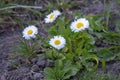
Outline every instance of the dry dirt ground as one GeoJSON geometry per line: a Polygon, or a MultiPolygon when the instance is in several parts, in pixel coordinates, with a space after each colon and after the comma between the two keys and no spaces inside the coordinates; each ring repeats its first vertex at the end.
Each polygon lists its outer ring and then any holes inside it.
{"type": "MultiPolygon", "coordinates": [[[[45,66],[50,66],[51,62],[46,60],[44,57],[39,58],[35,58],[31,60],[31,64],[24,64],[24,60],[23,59],[19,57],[14,59],[11,58],[11,54],[15,53],[16,47],[16,45],[19,45],[19,37],[22,37],[22,33],[21,35],[22,30],[18,27],[20,26],[15,25],[14,28],[9,25],[5,26],[6,27],[1,30],[0,31],[0,80],[44,80],[44,74],[43,70],[45,66]]],[[[78,6],[78,9],[80,9],[85,13],[87,13],[85,12],[95,14],[102,13],[104,11],[104,7],[103,3],[99,1],[100,2],[94,3],[91,4],[93,5],[83,6],[85,7],[78,6]]],[[[112,62],[107,65],[107,67],[106,71],[108,71],[115,74],[119,74],[120,72],[120,61],[116,61],[118,62],[112,62]]],[[[112,4],[112,8],[113,12],[115,10],[120,10],[120,7],[118,6],[114,3],[112,4]]]]}

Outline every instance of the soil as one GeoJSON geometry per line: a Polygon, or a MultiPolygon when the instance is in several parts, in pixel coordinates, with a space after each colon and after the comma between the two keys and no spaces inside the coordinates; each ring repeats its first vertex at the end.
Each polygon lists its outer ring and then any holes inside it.
{"type": "MultiPolygon", "coordinates": [[[[31,62],[30,64],[26,64],[24,63],[24,59],[20,57],[15,58],[11,58],[11,54],[12,56],[14,52],[15,54],[15,49],[16,45],[19,45],[19,37],[22,37],[22,33],[21,35],[22,29],[17,25],[5,25],[3,29],[0,30],[0,80],[44,80],[44,75],[45,77],[44,71],[43,71],[46,66],[51,66],[51,64],[52,62],[47,60],[45,57],[35,58],[34,58],[29,62],[31,62]]],[[[104,11],[104,5],[102,1],[103,0],[96,2],[92,2],[91,0],[87,2],[88,5],[77,5],[77,9],[76,7],[75,10],[81,9],[83,13],[92,14],[96,14],[103,13],[104,11]]],[[[106,71],[111,73],[114,74],[119,74],[120,72],[120,61],[114,61],[110,63],[109,62],[106,68],[106,71]]],[[[112,4],[112,10],[113,12],[119,10],[120,10],[120,6],[118,6],[114,1],[112,4]]],[[[114,26],[110,26],[110,29],[112,29],[116,26],[112,25],[114,26]]],[[[71,8],[72,11],[74,11],[74,8],[71,8]]],[[[82,2],[78,0],[78,2],[79,2],[81,3],[82,2]]]]}

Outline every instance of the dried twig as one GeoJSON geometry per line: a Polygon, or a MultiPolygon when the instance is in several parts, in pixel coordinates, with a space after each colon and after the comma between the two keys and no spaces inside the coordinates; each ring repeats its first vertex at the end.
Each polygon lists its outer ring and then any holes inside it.
{"type": "Polygon", "coordinates": [[[11,6],[3,8],[0,9],[1,10],[11,9],[16,8],[31,8],[38,9],[42,9],[42,7],[40,6],[27,6],[21,5],[17,5],[15,6],[11,6]]]}

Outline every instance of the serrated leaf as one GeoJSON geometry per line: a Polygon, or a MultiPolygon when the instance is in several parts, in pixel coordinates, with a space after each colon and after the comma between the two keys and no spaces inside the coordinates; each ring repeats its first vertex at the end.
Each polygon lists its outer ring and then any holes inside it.
{"type": "Polygon", "coordinates": [[[45,80],[55,80],[54,70],[51,68],[46,68],[44,69],[45,75],[45,80]]]}

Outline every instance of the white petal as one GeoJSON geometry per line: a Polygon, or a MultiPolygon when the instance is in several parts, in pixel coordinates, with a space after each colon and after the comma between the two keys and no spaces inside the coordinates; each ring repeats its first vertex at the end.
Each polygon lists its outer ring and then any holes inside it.
{"type": "Polygon", "coordinates": [[[44,20],[45,20],[45,23],[50,23],[54,22],[59,15],[61,15],[60,11],[56,10],[55,10],[48,15],[46,17],[44,20]],[[52,19],[48,18],[52,15],[50,14],[54,14],[54,17],[52,19]]]}
{"type": "Polygon", "coordinates": [[[59,50],[63,48],[65,46],[66,42],[67,41],[63,38],[65,37],[59,36],[54,36],[54,37],[50,39],[49,44],[55,48],[59,50]],[[53,42],[56,40],[60,40],[61,43],[58,45],[57,45],[53,42]]]}
{"type": "Polygon", "coordinates": [[[23,31],[23,37],[28,40],[32,38],[33,38],[37,37],[34,35],[38,34],[38,28],[33,25],[26,27],[23,31]],[[32,30],[33,32],[33,33],[29,35],[27,34],[28,30],[32,30]]]}
{"type": "Polygon", "coordinates": [[[73,22],[72,22],[70,27],[73,32],[78,32],[84,30],[89,27],[89,21],[84,18],[79,18],[81,19],[78,19],[73,22]],[[81,22],[85,25],[80,28],[77,28],[76,25],[78,22],[81,22]]]}

